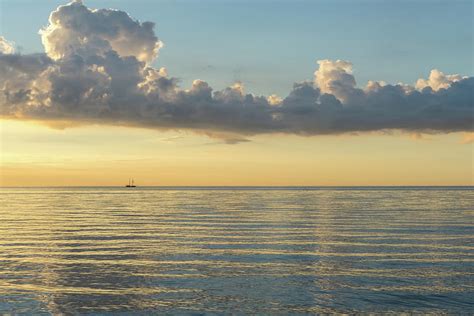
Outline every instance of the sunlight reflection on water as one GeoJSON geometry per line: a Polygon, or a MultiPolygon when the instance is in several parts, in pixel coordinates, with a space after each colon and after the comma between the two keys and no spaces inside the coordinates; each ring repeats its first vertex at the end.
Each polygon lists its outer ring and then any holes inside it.
{"type": "Polygon", "coordinates": [[[389,189],[351,188],[271,190],[232,188],[222,189],[168,188],[2,188],[0,194],[0,313],[71,314],[118,312],[209,313],[286,313],[376,312],[385,311],[474,313],[474,226],[474,190],[470,188],[398,188],[389,189]]]}

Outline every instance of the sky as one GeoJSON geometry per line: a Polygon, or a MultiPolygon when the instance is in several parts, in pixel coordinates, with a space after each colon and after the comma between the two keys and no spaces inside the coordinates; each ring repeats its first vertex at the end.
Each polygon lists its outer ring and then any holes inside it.
{"type": "Polygon", "coordinates": [[[473,1],[256,1],[238,0],[213,1],[85,1],[67,5],[67,1],[24,1],[0,0],[0,77],[1,135],[0,186],[56,185],[123,185],[133,176],[138,185],[474,185],[473,156],[473,1]],[[48,21],[49,14],[56,10],[55,19],[48,21]],[[113,8],[121,11],[92,9],[113,8]]]}

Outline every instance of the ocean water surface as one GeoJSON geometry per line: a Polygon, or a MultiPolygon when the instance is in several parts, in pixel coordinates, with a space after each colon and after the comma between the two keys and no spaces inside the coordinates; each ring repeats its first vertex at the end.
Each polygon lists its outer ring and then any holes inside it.
{"type": "Polygon", "coordinates": [[[127,188],[83,187],[79,188],[0,188],[0,314],[144,314],[253,314],[298,314],[360,312],[458,313],[474,314],[474,187],[322,188],[171,188],[149,187],[127,188]]]}

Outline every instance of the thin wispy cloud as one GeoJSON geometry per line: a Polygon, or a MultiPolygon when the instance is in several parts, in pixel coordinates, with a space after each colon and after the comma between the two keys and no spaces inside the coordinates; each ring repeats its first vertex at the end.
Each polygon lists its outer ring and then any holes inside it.
{"type": "Polygon", "coordinates": [[[176,142],[176,141],[181,139],[185,137],[183,136],[173,136],[171,137],[161,138],[160,141],[166,143],[172,143],[176,142]]]}
{"type": "Polygon", "coordinates": [[[68,125],[95,124],[133,126],[155,129],[191,130],[224,140],[230,144],[248,141],[247,136],[266,133],[279,133],[309,135],[353,133],[373,131],[400,130],[415,134],[428,133],[470,132],[474,130],[473,102],[474,78],[457,74],[451,75],[434,69],[426,79],[421,78],[414,85],[400,84],[393,85],[371,80],[364,89],[357,86],[352,64],[343,60],[319,60],[313,80],[296,83],[287,96],[259,96],[246,93],[243,85],[239,83],[215,92],[208,83],[198,79],[187,89],[179,87],[177,79],[169,76],[165,68],[156,69],[151,66],[163,45],[156,34],[152,22],[139,22],[122,11],[107,9],[90,9],[79,0],[59,7],[50,14],[48,26],[39,31],[45,53],[22,55],[16,53],[12,42],[0,36],[0,115],[5,118],[43,121],[54,126],[55,122],[68,125]]]}

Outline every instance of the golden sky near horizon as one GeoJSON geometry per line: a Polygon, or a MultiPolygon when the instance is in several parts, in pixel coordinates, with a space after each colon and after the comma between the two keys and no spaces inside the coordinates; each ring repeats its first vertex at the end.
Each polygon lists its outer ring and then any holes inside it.
{"type": "MultiPolygon", "coordinates": [[[[406,20],[408,7],[369,5],[371,13],[354,25],[352,8],[337,10],[318,3],[282,6],[277,13],[267,5],[249,7],[249,23],[242,25],[239,4],[221,7],[213,3],[210,7],[213,18],[218,12],[227,19],[209,19],[198,10],[186,16],[181,15],[182,7],[176,7],[167,14],[151,14],[134,3],[117,3],[116,9],[103,9],[110,4],[77,1],[35,7],[10,1],[0,37],[0,186],[66,186],[124,185],[132,176],[138,185],[193,186],[199,185],[328,186],[372,185],[474,185],[473,148],[474,136],[472,55],[464,40],[472,36],[472,17],[465,13],[472,7],[462,4],[454,12],[449,4],[429,12],[421,5],[411,12],[411,24],[406,20]],[[434,21],[444,18],[449,10],[455,17],[448,23],[434,23],[432,36],[417,31],[420,13],[434,21]],[[380,13],[388,10],[397,18],[380,23],[380,13]],[[267,21],[284,21],[290,17],[291,23],[261,24],[261,17],[274,16],[267,21]],[[439,46],[440,33],[451,40],[439,46]],[[405,30],[398,29],[400,18],[406,19],[405,30]],[[333,25],[330,32],[319,32],[328,25],[333,25]],[[30,23],[17,23],[19,16],[30,23]],[[428,131],[436,134],[409,134],[428,131]],[[176,19],[184,23],[176,29],[176,19]],[[198,132],[183,131],[191,128],[198,132]]],[[[158,12],[167,5],[157,4],[158,12]]]]}
{"type": "Polygon", "coordinates": [[[130,177],[134,177],[138,185],[183,185],[400,185],[474,185],[472,134],[455,133],[444,135],[425,135],[421,138],[406,134],[394,133],[390,135],[377,133],[359,135],[319,136],[307,137],[284,135],[263,135],[251,137],[251,141],[234,145],[224,144],[220,140],[189,132],[171,131],[167,132],[143,129],[102,126],[84,126],[60,130],[30,122],[7,120],[0,120],[1,171],[0,176],[0,186],[51,186],[124,185],[130,177]]]}

